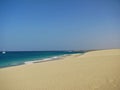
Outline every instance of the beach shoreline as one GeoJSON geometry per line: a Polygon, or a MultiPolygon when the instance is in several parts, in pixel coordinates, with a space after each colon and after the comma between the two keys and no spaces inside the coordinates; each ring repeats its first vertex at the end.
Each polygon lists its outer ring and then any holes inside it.
{"type": "MultiPolygon", "coordinates": [[[[64,59],[64,58],[69,56],[72,55],[79,55],[77,54],[66,54],[62,55],[54,56],[52,57],[43,59],[39,59],[31,61],[27,61],[21,64],[14,65],[2,67],[0,67],[0,69],[8,68],[13,67],[21,66],[34,64],[38,63],[42,63],[51,61],[60,60],[64,59]]],[[[82,54],[80,53],[79,53],[80,55],[82,54]]]]}
{"type": "Polygon", "coordinates": [[[120,80],[120,71],[119,73],[120,65],[120,49],[113,49],[109,50],[105,50],[91,51],[86,53],[82,55],[78,54],[73,54],[65,57],[58,60],[48,61],[45,62],[25,65],[16,66],[7,68],[4,68],[0,69],[0,90],[119,90],[120,88],[120,84],[119,86],[120,80]]]}

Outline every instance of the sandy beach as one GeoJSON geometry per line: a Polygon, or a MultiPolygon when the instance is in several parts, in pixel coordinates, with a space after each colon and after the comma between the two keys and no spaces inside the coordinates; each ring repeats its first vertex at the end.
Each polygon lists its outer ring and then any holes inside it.
{"type": "Polygon", "coordinates": [[[120,49],[112,49],[110,50],[105,50],[91,51],[86,53],[82,55],[78,54],[74,54],[66,57],[59,60],[50,61],[46,62],[31,64],[27,65],[23,65],[5,68],[0,69],[0,90],[120,90],[120,49]]]}

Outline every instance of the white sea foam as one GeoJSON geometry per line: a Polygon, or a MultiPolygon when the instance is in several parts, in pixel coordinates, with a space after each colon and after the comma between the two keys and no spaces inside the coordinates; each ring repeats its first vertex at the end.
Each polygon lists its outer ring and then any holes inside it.
{"type": "Polygon", "coordinates": [[[36,61],[26,61],[28,62],[24,62],[24,64],[32,64],[36,61]]]}
{"type": "Polygon", "coordinates": [[[31,64],[42,62],[55,60],[59,59],[67,55],[63,55],[61,56],[56,56],[52,57],[39,60],[29,61],[24,62],[24,64],[28,64],[26,65],[31,64]]]}

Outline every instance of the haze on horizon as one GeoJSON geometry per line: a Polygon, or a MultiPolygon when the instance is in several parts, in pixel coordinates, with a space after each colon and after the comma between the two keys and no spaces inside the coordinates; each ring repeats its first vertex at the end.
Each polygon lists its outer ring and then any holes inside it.
{"type": "Polygon", "coordinates": [[[116,48],[120,48],[120,1],[118,0],[39,0],[41,1],[35,0],[0,0],[0,50],[17,51],[45,50],[74,50],[101,49],[116,48]]]}

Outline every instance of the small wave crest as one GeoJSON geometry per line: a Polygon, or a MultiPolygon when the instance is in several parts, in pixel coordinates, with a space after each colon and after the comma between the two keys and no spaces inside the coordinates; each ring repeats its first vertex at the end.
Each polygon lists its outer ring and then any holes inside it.
{"type": "Polygon", "coordinates": [[[31,64],[38,63],[48,61],[56,60],[66,56],[67,55],[63,55],[61,56],[56,56],[52,57],[39,60],[29,61],[24,62],[24,64],[28,64],[26,65],[31,64]]]}

